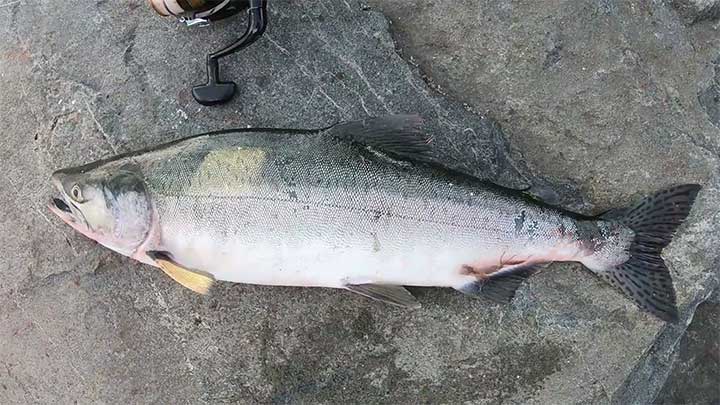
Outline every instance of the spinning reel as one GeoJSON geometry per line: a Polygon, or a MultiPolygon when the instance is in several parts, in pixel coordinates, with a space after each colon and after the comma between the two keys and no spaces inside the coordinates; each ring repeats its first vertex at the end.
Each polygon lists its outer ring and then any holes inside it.
{"type": "Polygon", "coordinates": [[[148,0],[150,4],[159,15],[166,16],[174,16],[187,26],[206,25],[212,22],[230,17],[247,9],[248,19],[246,30],[243,35],[230,45],[213,53],[207,54],[207,83],[193,87],[192,92],[194,98],[198,103],[208,106],[220,104],[229,101],[236,92],[236,84],[231,81],[221,81],[219,71],[219,59],[236,52],[252,44],[264,33],[267,23],[267,0],[148,0]]]}

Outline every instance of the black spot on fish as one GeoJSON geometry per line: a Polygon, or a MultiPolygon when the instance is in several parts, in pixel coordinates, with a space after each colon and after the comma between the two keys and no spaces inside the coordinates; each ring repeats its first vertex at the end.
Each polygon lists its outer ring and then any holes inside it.
{"type": "Polygon", "coordinates": [[[293,190],[289,190],[288,193],[289,198],[293,200],[297,200],[298,198],[297,193],[293,190]]]}
{"type": "Polygon", "coordinates": [[[559,233],[561,237],[564,237],[566,234],[567,230],[564,224],[561,223],[559,227],[559,233]]]}
{"type": "Polygon", "coordinates": [[[576,224],[577,239],[582,243],[584,249],[591,251],[598,251],[603,247],[604,243],[609,237],[610,233],[605,223],[597,223],[589,221],[581,221],[576,224]]]}
{"type": "Polygon", "coordinates": [[[530,222],[527,227],[527,231],[528,235],[533,236],[536,232],[538,228],[539,225],[537,221],[535,220],[534,220],[530,222]]]}
{"type": "Polygon", "coordinates": [[[526,214],[524,210],[522,210],[519,216],[514,219],[515,225],[515,232],[518,233],[520,232],[525,222],[526,214]]]}

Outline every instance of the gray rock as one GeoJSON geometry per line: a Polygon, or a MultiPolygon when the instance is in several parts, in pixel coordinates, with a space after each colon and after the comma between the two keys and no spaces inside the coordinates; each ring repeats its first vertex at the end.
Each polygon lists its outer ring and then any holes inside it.
{"type": "Polygon", "coordinates": [[[714,293],[715,297],[699,305],[696,312],[692,323],[678,345],[678,357],[672,370],[666,382],[656,400],[656,404],[717,404],[720,400],[720,394],[717,384],[720,379],[720,326],[720,294],[714,293]]]}
{"type": "Polygon", "coordinates": [[[693,23],[705,20],[711,20],[720,18],[720,0],[672,0],[671,2],[678,11],[688,22],[693,23]]]}
{"type": "Polygon", "coordinates": [[[717,284],[720,189],[718,174],[719,134],[698,98],[698,89],[709,88],[718,51],[711,24],[685,25],[674,9],[659,3],[632,5],[611,1],[524,6],[508,2],[459,2],[450,10],[425,1],[377,3],[394,22],[391,28],[383,15],[355,2],[270,2],[271,25],[266,36],[241,54],[223,62],[225,76],[238,80],[242,97],[225,106],[207,109],[194,104],[188,88],[204,79],[204,54],[236,36],[235,21],[192,31],[156,16],[139,0],[111,2],[11,2],[0,7],[0,69],[1,175],[0,271],[0,403],[91,402],[191,403],[258,402],[389,403],[426,402],[522,403],[605,402],[622,397],[628,379],[647,369],[654,379],[652,389],[661,389],[667,368],[652,368],[645,352],[671,328],[681,335],[699,303],[717,284]],[[424,309],[409,313],[339,291],[221,284],[209,297],[195,296],[157,271],[111,253],[76,234],[47,213],[44,204],[52,191],[47,178],[54,169],[208,130],[244,126],[318,127],[342,120],[391,112],[419,112],[427,118],[439,158],[465,171],[513,187],[527,187],[570,208],[592,213],[624,205],[669,183],[696,181],[706,185],[688,222],[665,253],[676,284],[683,320],[673,328],[639,311],[631,302],[575,265],[557,265],[530,279],[511,306],[492,306],[444,289],[413,289],[424,309]],[[397,54],[390,27],[404,55],[418,63],[420,73],[397,54]]]}
{"type": "Polygon", "coordinates": [[[720,57],[714,61],[714,69],[715,73],[713,78],[709,82],[704,89],[701,90],[698,95],[698,99],[701,105],[707,114],[709,121],[718,128],[720,128],[720,57]]]}
{"type": "MultiPolygon", "coordinates": [[[[613,395],[613,404],[641,403],[712,403],[717,402],[719,393],[715,383],[720,373],[717,360],[707,356],[706,352],[712,352],[717,344],[717,306],[707,302],[710,293],[718,293],[718,283],[716,279],[706,285],[707,289],[705,293],[700,295],[688,306],[685,324],[675,325],[667,325],[661,329],[650,349],[644,353],[622,385],[613,395]],[[695,400],[681,400],[684,396],[695,400]],[[693,362],[698,367],[689,367],[693,362]],[[707,397],[708,401],[701,400],[707,397]]],[[[714,267],[718,269],[719,262],[714,267]]]]}

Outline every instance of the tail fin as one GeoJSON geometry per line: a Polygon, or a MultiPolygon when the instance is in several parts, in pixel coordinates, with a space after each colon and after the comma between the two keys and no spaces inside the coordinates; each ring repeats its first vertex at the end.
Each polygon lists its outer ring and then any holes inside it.
{"type": "Polygon", "coordinates": [[[678,317],[675,293],[670,274],[661,256],[662,249],[669,244],[675,231],[688,215],[701,186],[693,184],[686,184],[663,190],[650,197],[646,197],[635,206],[627,210],[619,222],[633,230],[635,234],[634,239],[629,249],[630,258],[623,264],[599,273],[604,278],[631,298],[643,309],[648,311],[666,321],[676,322],[678,317]]]}

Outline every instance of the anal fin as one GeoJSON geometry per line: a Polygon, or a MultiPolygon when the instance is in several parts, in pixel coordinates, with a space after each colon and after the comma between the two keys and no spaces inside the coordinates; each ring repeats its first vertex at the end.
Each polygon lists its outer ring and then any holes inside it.
{"type": "Polygon", "coordinates": [[[188,269],[175,263],[166,252],[151,251],[146,254],[152,258],[165,273],[174,280],[183,286],[199,294],[207,294],[209,290],[215,281],[214,277],[210,274],[202,271],[188,269]]]}
{"type": "Polygon", "coordinates": [[[396,285],[391,285],[373,284],[369,283],[367,284],[346,284],[345,288],[351,291],[372,299],[378,300],[390,304],[406,308],[419,308],[420,304],[410,292],[402,286],[396,285]]]}
{"type": "Polygon", "coordinates": [[[502,304],[510,302],[515,295],[516,291],[525,280],[536,272],[543,264],[534,264],[530,265],[521,265],[499,271],[488,276],[467,284],[457,290],[469,295],[488,299],[494,302],[502,304]]]}

